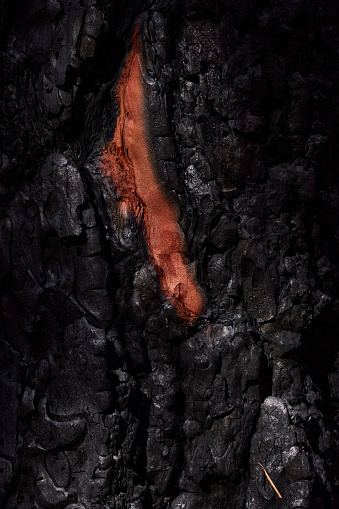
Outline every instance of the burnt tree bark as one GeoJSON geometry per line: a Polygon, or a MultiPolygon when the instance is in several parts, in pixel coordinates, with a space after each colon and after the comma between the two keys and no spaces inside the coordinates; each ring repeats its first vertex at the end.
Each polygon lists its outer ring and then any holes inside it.
{"type": "Polygon", "coordinates": [[[5,508],[67,509],[96,508],[137,509],[146,508],[195,509],[338,508],[339,450],[338,432],[339,364],[338,356],[339,295],[338,210],[339,9],[335,0],[236,1],[232,0],[73,0],[3,0],[1,4],[1,218],[1,253],[0,504],[5,508]],[[104,148],[113,137],[119,112],[116,89],[132,47],[131,41],[137,25],[142,43],[145,113],[154,170],[163,192],[175,207],[192,269],[205,297],[205,309],[193,324],[185,325],[161,287],[157,267],[151,263],[145,227],[131,212],[122,217],[118,189],[100,166],[104,148]],[[283,497],[278,498],[258,462],[265,467],[283,497]]]}

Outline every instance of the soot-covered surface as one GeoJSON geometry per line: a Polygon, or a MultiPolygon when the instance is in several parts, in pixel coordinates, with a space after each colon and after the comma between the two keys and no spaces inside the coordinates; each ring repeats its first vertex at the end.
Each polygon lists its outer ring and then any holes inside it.
{"type": "MultiPolygon", "coordinates": [[[[339,505],[339,376],[338,209],[339,9],[335,0],[290,0],[269,2],[221,0],[98,1],[92,0],[4,0],[1,4],[0,231],[1,327],[0,356],[0,504],[7,509],[143,509],[234,509],[299,508],[336,509],[339,505]],[[143,112],[129,108],[143,123],[120,139],[131,145],[134,132],[142,133],[140,151],[145,145],[155,193],[164,199],[164,208],[148,214],[144,211],[154,206],[149,192],[136,198],[140,214],[126,200],[118,181],[122,174],[103,170],[104,155],[125,115],[117,90],[130,56],[136,28],[139,34],[143,112]],[[183,265],[203,302],[189,321],[175,301],[180,294],[180,280],[174,298],[165,279],[169,264],[155,258],[150,239],[151,228],[157,239],[157,253],[183,265]],[[169,216],[180,239],[176,244],[165,233],[169,216]],[[258,463],[264,466],[283,497],[279,499],[258,463]]],[[[127,166],[133,179],[142,179],[142,169],[134,143],[127,166]]]]}

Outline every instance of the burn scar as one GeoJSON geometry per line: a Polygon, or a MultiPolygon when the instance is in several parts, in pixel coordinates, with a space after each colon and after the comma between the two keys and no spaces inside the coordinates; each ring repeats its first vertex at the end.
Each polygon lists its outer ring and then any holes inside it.
{"type": "Polygon", "coordinates": [[[195,279],[185,258],[185,239],[179,228],[177,212],[173,204],[166,195],[157,178],[152,160],[149,142],[150,138],[146,122],[145,99],[142,71],[142,61],[140,45],[137,32],[133,39],[133,45],[118,84],[117,93],[119,113],[113,138],[104,149],[101,159],[101,167],[105,175],[111,179],[120,198],[119,205],[122,215],[132,213],[142,225],[150,259],[157,272],[161,289],[178,314],[186,324],[193,323],[203,311],[203,299],[202,292],[195,279]]]}

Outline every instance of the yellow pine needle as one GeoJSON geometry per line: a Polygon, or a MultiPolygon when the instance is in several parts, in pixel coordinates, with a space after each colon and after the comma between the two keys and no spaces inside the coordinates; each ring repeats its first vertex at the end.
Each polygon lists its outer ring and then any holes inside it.
{"type": "Polygon", "coordinates": [[[282,497],[275,485],[268,474],[266,470],[261,463],[258,462],[258,464],[262,467],[267,478],[270,483],[277,494],[279,498],[283,498],[282,497]]]}

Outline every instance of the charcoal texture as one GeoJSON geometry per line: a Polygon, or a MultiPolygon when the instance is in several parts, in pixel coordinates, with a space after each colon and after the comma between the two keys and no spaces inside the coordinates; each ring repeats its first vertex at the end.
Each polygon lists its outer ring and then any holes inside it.
{"type": "Polygon", "coordinates": [[[339,198],[339,8],[336,0],[125,0],[2,0],[0,7],[0,200],[0,296],[1,308],[0,375],[0,506],[6,509],[316,509],[339,508],[339,255],[338,242],[339,198]],[[156,270],[150,262],[142,226],[132,215],[122,220],[115,186],[99,167],[103,147],[112,139],[118,114],[116,89],[137,25],[142,42],[148,130],[158,180],[175,206],[187,247],[187,258],[205,295],[205,311],[192,326],[183,324],[161,290],[156,270]],[[283,498],[278,497],[258,462],[264,466],[283,498]]]}

